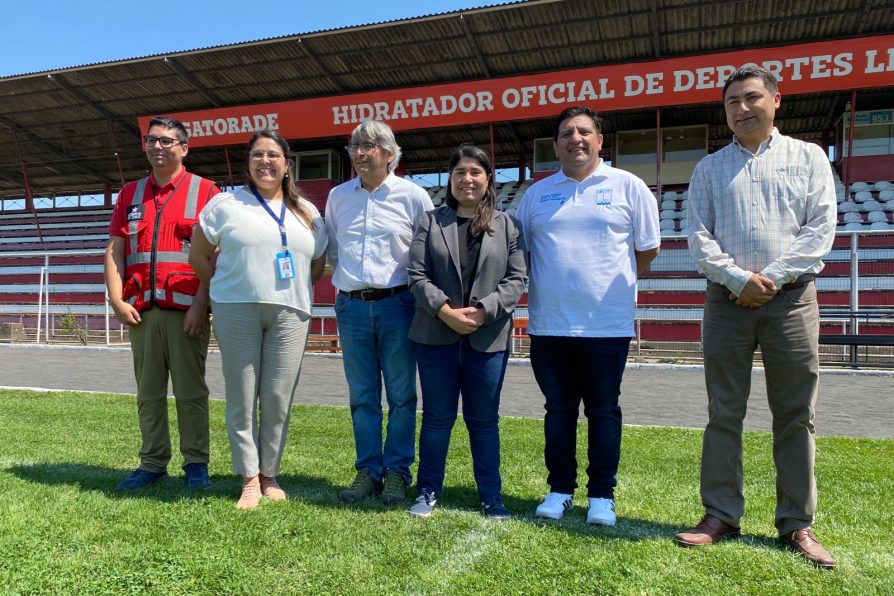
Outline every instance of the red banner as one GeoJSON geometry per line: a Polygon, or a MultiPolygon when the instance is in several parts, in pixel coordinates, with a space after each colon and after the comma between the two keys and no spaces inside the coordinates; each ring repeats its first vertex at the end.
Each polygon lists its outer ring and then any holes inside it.
{"type": "MultiPolygon", "coordinates": [[[[189,128],[192,147],[246,143],[251,132],[265,128],[279,130],[286,138],[297,139],[347,136],[359,122],[372,119],[387,121],[396,131],[550,117],[570,105],[588,105],[602,112],[618,110],[716,102],[720,108],[719,92],[728,76],[739,66],[752,63],[764,66],[778,77],[783,95],[863,88],[894,86],[894,35],[886,35],[606,66],[411,88],[213,109],[172,114],[189,128]]],[[[151,116],[137,118],[141,129],[145,131],[151,116]]]]}

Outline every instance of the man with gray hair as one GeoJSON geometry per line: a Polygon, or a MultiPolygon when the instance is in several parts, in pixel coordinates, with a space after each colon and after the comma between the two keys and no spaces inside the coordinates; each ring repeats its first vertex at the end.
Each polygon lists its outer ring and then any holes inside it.
{"type": "Polygon", "coordinates": [[[376,120],[360,123],[353,131],[348,149],[357,177],[331,190],[325,210],[325,221],[329,240],[329,257],[333,267],[332,283],[338,291],[335,308],[343,354],[343,364],[348,385],[356,451],[356,476],[351,486],[340,493],[342,499],[353,502],[381,492],[383,503],[394,506],[404,500],[411,477],[409,469],[415,460],[416,372],[414,346],[407,336],[415,310],[415,300],[408,288],[407,264],[409,247],[416,227],[425,212],[434,208],[431,199],[422,188],[395,175],[401,151],[389,126],[376,120]],[[383,447],[381,390],[383,379],[389,410],[386,436],[383,447]]]}

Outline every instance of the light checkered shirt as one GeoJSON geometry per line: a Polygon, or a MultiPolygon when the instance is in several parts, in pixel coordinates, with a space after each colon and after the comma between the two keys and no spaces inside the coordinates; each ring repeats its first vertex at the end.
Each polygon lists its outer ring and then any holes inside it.
{"type": "Polygon", "coordinates": [[[820,146],[781,135],[776,128],[754,155],[734,139],[731,144],[701,160],[694,170],[689,188],[688,213],[688,240],[690,252],[699,269],[710,280],[721,284],[737,295],[741,293],[752,274],[759,273],[773,280],[778,288],[806,273],[818,273],[823,267],[822,258],[831,250],[837,220],[835,188],[829,161],[820,146]]]}

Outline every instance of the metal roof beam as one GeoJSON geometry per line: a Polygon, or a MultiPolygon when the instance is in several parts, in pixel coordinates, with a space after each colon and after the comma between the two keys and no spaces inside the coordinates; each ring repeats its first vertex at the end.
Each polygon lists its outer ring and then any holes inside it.
{"type": "Polygon", "coordinates": [[[344,94],[348,93],[346,89],[337,78],[337,76],[328,70],[321,60],[310,47],[307,41],[299,37],[298,42],[306,54],[326,76],[332,84],[340,93],[344,94]]]}
{"type": "MultiPolygon", "coordinates": [[[[23,128],[5,116],[0,116],[0,125],[4,126],[14,133],[20,133],[31,142],[37,145],[43,150],[51,154],[67,157],[64,150],[51,143],[40,138],[28,130],[23,128]]],[[[115,182],[105,174],[86,165],[79,165],[80,169],[99,178],[103,181],[115,182]]]]}
{"type": "Polygon", "coordinates": [[[862,35],[866,24],[867,15],[868,16],[872,9],[872,0],[864,0],[864,4],[859,18],[857,30],[857,35],[862,35]]]}
{"type": "Polygon", "coordinates": [[[136,126],[119,115],[111,112],[91,99],[81,91],[73,86],[59,74],[51,74],[46,77],[61,89],[80,102],[92,108],[106,119],[117,122],[121,126],[130,133],[140,137],[140,132],[136,126]]]}
{"type": "Polygon", "coordinates": [[[660,40],[660,36],[658,16],[658,11],[657,0],[651,0],[651,9],[650,22],[652,34],[652,43],[654,56],[659,59],[661,55],[660,40]]]}
{"type": "Polygon", "coordinates": [[[490,78],[491,74],[489,69],[475,38],[474,37],[467,19],[461,12],[459,18],[465,32],[466,38],[467,38],[475,56],[476,56],[480,67],[486,78],[490,78]]]}
{"type": "Polygon", "coordinates": [[[164,58],[164,63],[190,86],[210,103],[216,107],[223,107],[225,104],[211,91],[206,87],[191,73],[182,66],[175,58],[169,56],[164,58]]]}

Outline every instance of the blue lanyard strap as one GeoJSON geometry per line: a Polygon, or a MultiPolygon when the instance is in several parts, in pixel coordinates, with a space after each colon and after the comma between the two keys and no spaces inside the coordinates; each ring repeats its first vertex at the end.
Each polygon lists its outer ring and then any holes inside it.
{"type": "Polygon", "coordinates": [[[285,201],[282,201],[280,214],[278,218],[271,209],[264,198],[260,195],[253,184],[248,186],[251,191],[264,209],[278,225],[281,238],[282,248],[283,252],[288,253],[288,247],[287,242],[286,229],[284,224],[286,208],[285,201]]]}

